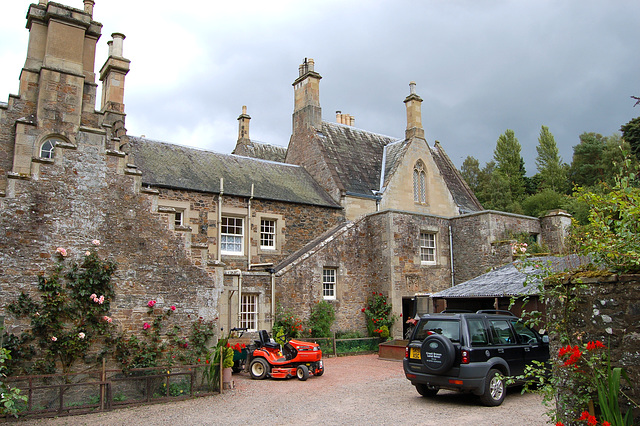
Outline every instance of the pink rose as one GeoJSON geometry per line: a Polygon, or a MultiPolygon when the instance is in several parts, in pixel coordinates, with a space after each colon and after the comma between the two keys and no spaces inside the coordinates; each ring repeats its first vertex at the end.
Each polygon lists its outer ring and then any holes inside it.
{"type": "Polygon", "coordinates": [[[57,337],[56,336],[52,336],[51,339],[54,343],[55,342],[57,341],[57,337]]]}
{"type": "Polygon", "coordinates": [[[173,311],[177,310],[175,309],[177,308],[173,305],[169,308],[173,311]]]}
{"type": "Polygon", "coordinates": [[[103,320],[108,323],[112,323],[112,318],[111,318],[108,316],[103,316],[103,320]]]}
{"type": "Polygon", "coordinates": [[[102,304],[103,304],[105,299],[104,296],[105,295],[101,295],[99,299],[98,298],[97,303],[102,304]]]}
{"type": "Polygon", "coordinates": [[[92,241],[93,245],[98,246],[100,245],[100,240],[95,239],[92,241]]]}
{"type": "Polygon", "coordinates": [[[91,294],[90,299],[90,300],[95,301],[95,300],[97,297],[97,295],[95,294],[91,294]]]}
{"type": "Polygon", "coordinates": [[[155,306],[156,302],[155,300],[150,300],[148,303],[148,307],[152,308],[153,307],[155,306]]]}
{"type": "Polygon", "coordinates": [[[68,256],[67,255],[67,253],[66,249],[62,248],[63,247],[58,247],[56,250],[57,253],[64,257],[68,256]]]}
{"type": "Polygon", "coordinates": [[[146,330],[150,328],[152,326],[146,322],[143,325],[143,330],[146,330]]]}

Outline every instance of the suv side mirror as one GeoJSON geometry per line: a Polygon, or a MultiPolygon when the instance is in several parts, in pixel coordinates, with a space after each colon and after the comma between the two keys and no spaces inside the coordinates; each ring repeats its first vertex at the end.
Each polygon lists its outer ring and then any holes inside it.
{"type": "Polygon", "coordinates": [[[547,335],[543,335],[542,338],[543,343],[549,343],[549,336],[547,335]]]}

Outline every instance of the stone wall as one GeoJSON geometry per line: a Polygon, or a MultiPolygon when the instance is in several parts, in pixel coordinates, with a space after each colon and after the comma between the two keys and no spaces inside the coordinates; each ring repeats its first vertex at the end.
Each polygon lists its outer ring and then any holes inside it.
{"type": "MultiPolygon", "coordinates": [[[[595,278],[573,277],[565,281],[564,286],[575,287],[577,291],[572,295],[578,299],[576,308],[565,317],[569,337],[573,345],[581,345],[590,341],[599,340],[608,347],[613,366],[624,367],[632,383],[623,383],[626,388],[625,393],[629,393],[634,401],[640,401],[640,389],[637,385],[640,381],[640,275],[612,275],[595,278]]],[[[564,314],[563,306],[555,300],[549,300],[548,313],[550,318],[562,319],[564,314]]],[[[551,346],[552,358],[557,359],[558,350],[562,346],[557,335],[551,335],[551,346]]],[[[573,393],[574,389],[565,387],[562,392],[573,393]]],[[[640,420],[640,410],[635,410],[636,421],[640,420]]]]}
{"type": "Polygon", "coordinates": [[[451,220],[452,227],[454,258],[454,275],[456,284],[472,279],[488,271],[493,267],[505,264],[512,261],[510,242],[512,234],[526,232],[532,234],[541,234],[540,222],[537,218],[493,211],[485,211],[478,213],[460,216],[451,220]]]}
{"type": "MultiPolygon", "coordinates": [[[[204,269],[194,265],[179,234],[169,230],[166,219],[153,211],[152,195],[139,192],[139,176],[122,173],[124,158],[105,154],[104,131],[81,131],[76,137],[77,149],[56,148],[53,163],[39,164],[39,174],[31,179],[10,179],[10,189],[5,197],[0,197],[0,300],[0,315],[6,315],[6,304],[14,300],[23,291],[33,294],[37,285],[37,276],[53,267],[56,247],[64,247],[70,253],[68,261],[78,260],[90,246],[93,239],[100,239],[99,255],[117,261],[118,268],[113,279],[117,296],[111,308],[114,320],[122,331],[139,331],[146,316],[147,302],[151,298],[158,301],[158,308],[176,305],[178,309],[174,318],[179,323],[188,324],[195,316],[213,320],[217,317],[217,308],[222,272],[214,268],[204,269]]],[[[8,331],[13,331],[11,320],[7,319],[8,331]]]]}
{"type": "Polygon", "coordinates": [[[338,233],[328,238],[313,251],[278,273],[276,300],[306,321],[314,302],[322,300],[322,268],[337,268],[337,300],[329,300],[336,312],[336,320],[333,329],[366,331],[365,315],[360,312],[373,292],[382,292],[393,305],[393,312],[397,319],[391,334],[400,337],[402,333],[402,297],[413,297],[417,293],[428,293],[442,289],[450,283],[448,228],[447,219],[431,216],[391,211],[385,211],[366,216],[352,224],[347,225],[338,233]],[[423,265],[419,257],[420,231],[436,232],[437,236],[437,260],[435,265],[423,265]]]}

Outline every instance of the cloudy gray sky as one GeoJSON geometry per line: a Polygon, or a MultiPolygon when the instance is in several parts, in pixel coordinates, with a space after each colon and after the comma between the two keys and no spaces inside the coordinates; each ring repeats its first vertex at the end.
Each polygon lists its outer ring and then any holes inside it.
{"type": "MultiPolygon", "coordinates": [[[[255,140],[285,146],[290,138],[293,103],[292,83],[298,75],[298,66],[306,56],[315,60],[317,70],[322,76],[320,97],[324,120],[334,121],[337,109],[356,117],[356,127],[391,136],[403,137],[406,124],[404,98],[409,94],[409,81],[417,81],[417,92],[423,99],[423,122],[428,142],[440,141],[458,168],[469,154],[479,159],[482,164],[491,160],[496,140],[507,129],[513,129],[523,148],[528,175],[535,173],[535,149],[541,125],[551,128],[564,160],[569,163],[580,133],[587,131],[610,135],[640,113],[630,96],[640,96],[640,2],[636,0],[451,0],[320,0],[168,1],[96,0],[94,18],[105,26],[98,46],[97,71],[104,62],[112,32],[125,33],[124,56],[132,61],[126,84],[125,98],[128,133],[230,154],[237,137],[237,118],[245,104],[251,117],[250,136],[255,140]]],[[[20,68],[24,63],[28,34],[25,17],[30,0],[1,0],[0,5],[0,100],[6,101],[9,93],[17,93],[20,68]]],[[[83,8],[83,0],[57,0],[72,7],[83,8]]]]}

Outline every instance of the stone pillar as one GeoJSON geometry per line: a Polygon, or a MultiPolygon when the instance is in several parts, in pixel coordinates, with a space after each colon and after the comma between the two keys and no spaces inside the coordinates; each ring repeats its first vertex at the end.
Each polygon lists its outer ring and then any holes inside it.
{"type": "Polygon", "coordinates": [[[320,129],[322,120],[320,103],[319,98],[319,82],[322,77],[318,73],[314,71],[314,60],[305,58],[304,62],[299,67],[299,77],[293,82],[294,90],[293,134],[305,127],[311,127],[316,129],[320,129]]]}
{"type": "Polygon", "coordinates": [[[566,239],[567,239],[572,216],[564,210],[559,209],[550,211],[543,217],[540,219],[542,244],[545,244],[549,249],[551,253],[559,254],[566,253],[566,239]]]}

